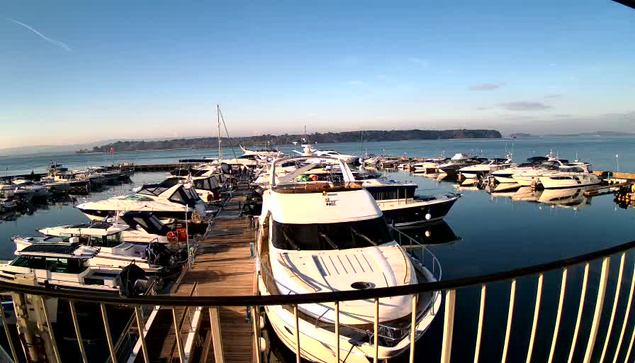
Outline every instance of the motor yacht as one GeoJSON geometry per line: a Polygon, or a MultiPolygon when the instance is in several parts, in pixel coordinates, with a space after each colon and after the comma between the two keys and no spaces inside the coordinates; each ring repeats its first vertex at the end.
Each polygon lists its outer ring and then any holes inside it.
{"type": "Polygon", "coordinates": [[[169,268],[177,266],[181,260],[186,260],[175,248],[174,254],[163,244],[156,242],[142,244],[125,242],[122,236],[122,230],[112,227],[107,229],[89,228],[83,229],[80,234],[73,233],[60,236],[13,237],[12,239],[16,247],[16,251],[20,251],[27,247],[34,245],[69,245],[78,244],[83,246],[96,247],[98,250],[96,254],[88,260],[90,267],[121,269],[131,264],[135,264],[147,273],[160,273],[169,268]]]}
{"type": "Polygon", "coordinates": [[[185,176],[169,176],[162,184],[166,185],[180,183],[190,182],[194,187],[197,193],[201,199],[209,204],[219,200],[222,189],[222,187],[218,180],[218,176],[215,175],[211,176],[201,176],[197,177],[185,176]]]}
{"type": "Polygon", "coordinates": [[[376,178],[366,179],[362,181],[362,186],[367,189],[376,201],[384,216],[387,222],[391,225],[402,227],[438,221],[444,218],[457,200],[459,199],[460,194],[451,193],[440,195],[415,195],[415,191],[419,185],[412,183],[402,183],[382,177],[376,178]]]}
{"type": "Polygon", "coordinates": [[[538,179],[538,183],[545,189],[574,188],[597,185],[601,183],[601,179],[595,174],[585,172],[580,168],[568,168],[564,171],[560,171],[542,174],[538,179]]]}
{"type": "Polygon", "coordinates": [[[43,185],[34,183],[32,180],[28,180],[23,178],[15,178],[11,181],[13,185],[17,186],[22,189],[29,190],[32,194],[31,199],[42,199],[47,198],[50,194],[47,188],[43,185]]]}
{"type": "Polygon", "coordinates": [[[24,283],[28,280],[45,287],[56,287],[61,289],[84,290],[132,295],[147,287],[147,281],[144,271],[134,265],[129,265],[123,270],[119,268],[98,268],[90,266],[90,260],[98,254],[100,248],[78,245],[80,244],[35,244],[14,252],[18,256],[12,261],[5,264],[0,264],[0,280],[17,283],[24,283]]]}
{"type": "MultiPolygon", "coordinates": [[[[316,181],[299,182],[291,174],[281,178],[276,177],[274,161],[272,182],[263,195],[263,207],[259,222],[257,245],[259,256],[259,290],[262,295],[283,295],[358,290],[432,282],[440,279],[440,274],[434,274],[409,252],[395,242],[381,212],[372,196],[356,182],[346,163],[338,160],[343,177],[341,182],[316,181]]],[[[334,334],[335,312],[333,303],[312,303],[298,305],[299,338],[295,333],[296,320],[292,306],[266,306],[265,311],[276,334],[292,351],[296,351],[296,338],[301,342],[299,350],[302,358],[314,362],[332,362],[336,356],[336,341],[339,340],[340,357],[346,357],[346,362],[368,362],[374,353],[373,322],[375,314],[375,303],[371,300],[339,302],[339,336],[334,334]]],[[[379,299],[377,348],[379,360],[394,358],[408,349],[415,342],[410,341],[411,328],[415,329],[415,339],[420,338],[438,313],[442,299],[439,292],[419,294],[416,311],[412,312],[412,296],[402,296],[379,299]],[[416,324],[413,328],[409,323],[414,312],[416,324]]]]}
{"type": "Polygon", "coordinates": [[[119,212],[134,211],[151,212],[161,219],[177,219],[181,220],[186,218],[195,222],[201,222],[210,217],[206,209],[206,205],[200,198],[194,189],[188,184],[177,183],[173,185],[153,184],[143,185],[137,193],[132,195],[115,197],[104,200],[93,202],[89,202],[78,205],[77,208],[92,220],[102,220],[119,212]]]}
{"type": "Polygon", "coordinates": [[[488,159],[478,158],[470,154],[456,153],[448,162],[438,165],[437,169],[441,172],[446,174],[450,177],[457,176],[459,169],[469,166],[479,164],[484,162],[488,159]]]}
{"type": "Polygon", "coordinates": [[[427,158],[422,161],[412,164],[411,167],[412,172],[416,174],[437,174],[442,172],[439,169],[439,165],[445,164],[449,162],[449,159],[445,157],[438,157],[436,158],[427,158]]]}
{"type": "Polygon", "coordinates": [[[466,180],[471,179],[480,179],[489,174],[493,172],[498,170],[507,168],[511,166],[512,161],[510,157],[506,158],[496,158],[485,161],[479,164],[464,167],[459,169],[459,175],[466,180]]]}
{"type": "Polygon", "coordinates": [[[132,211],[119,214],[113,217],[103,221],[92,221],[89,223],[65,225],[43,228],[36,230],[44,236],[72,237],[77,236],[83,236],[87,234],[106,234],[110,231],[120,231],[122,241],[130,243],[135,243],[146,244],[154,242],[163,243],[168,243],[173,241],[186,242],[183,233],[162,222],[157,216],[150,212],[140,212],[132,211]]]}

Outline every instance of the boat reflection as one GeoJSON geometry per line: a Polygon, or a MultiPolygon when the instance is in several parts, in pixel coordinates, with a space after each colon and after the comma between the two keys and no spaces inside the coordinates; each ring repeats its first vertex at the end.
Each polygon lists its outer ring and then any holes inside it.
{"type": "Polygon", "coordinates": [[[497,198],[504,197],[509,198],[514,201],[532,202],[551,205],[553,207],[568,208],[577,210],[589,206],[591,201],[590,197],[585,196],[585,188],[548,189],[542,190],[535,190],[530,187],[521,187],[517,188],[506,188],[502,190],[493,189],[489,192],[492,198],[497,198]]]}
{"type": "Polygon", "coordinates": [[[462,241],[462,238],[457,236],[447,222],[442,220],[438,222],[427,225],[408,228],[399,228],[400,231],[423,244],[442,244],[462,241]]]}

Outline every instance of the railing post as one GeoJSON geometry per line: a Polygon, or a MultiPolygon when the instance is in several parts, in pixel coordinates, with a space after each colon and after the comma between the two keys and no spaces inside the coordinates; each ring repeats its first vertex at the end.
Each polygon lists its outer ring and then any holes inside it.
{"type": "Polygon", "coordinates": [[[509,342],[513,317],[515,298],[516,286],[517,282],[514,278],[511,283],[510,292],[510,297],[508,314],[506,328],[503,351],[501,361],[502,363],[506,362],[507,355],[509,346],[509,342]]]}
{"type": "Polygon", "coordinates": [[[603,348],[599,362],[603,362],[606,355],[607,350],[612,331],[618,302],[620,295],[621,286],[626,255],[626,253],[622,253],[620,263],[617,282],[616,283],[616,287],[613,305],[608,327],[603,348]]]}
{"type": "Polygon", "coordinates": [[[112,363],[117,363],[116,355],[111,334],[107,315],[106,306],[104,303],[100,303],[100,306],[102,318],[104,324],[104,328],[108,346],[111,359],[112,363]]]}
{"type": "Polygon", "coordinates": [[[526,363],[530,363],[533,351],[533,348],[535,340],[535,336],[539,317],[539,313],[541,302],[542,289],[543,285],[544,276],[542,273],[539,275],[536,295],[536,299],[535,303],[534,314],[531,333],[530,335],[530,339],[526,361],[526,363]]]}
{"type": "Polygon", "coordinates": [[[417,315],[418,295],[416,294],[412,296],[411,321],[410,349],[410,353],[409,362],[414,363],[415,351],[415,347],[417,331],[417,315]]]}
{"type": "Polygon", "coordinates": [[[550,351],[548,361],[546,362],[550,363],[552,362],[555,351],[556,344],[562,315],[562,311],[565,294],[566,289],[567,277],[568,272],[567,268],[564,268],[562,274],[561,286],[556,318],[550,351]]]}
{"type": "Polygon", "coordinates": [[[441,363],[449,363],[450,361],[452,345],[453,328],[454,322],[455,308],[456,290],[447,290],[446,295],[444,319],[443,336],[441,355],[441,363]]]}
{"type": "Polygon", "coordinates": [[[336,347],[336,363],[340,363],[340,334],[339,330],[340,326],[339,321],[339,301],[335,301],[335,325],[336,347]]]}
{"type": "Polygon", "coordinates": [[[185,363],[185,356],[183,348],[181,333],[177,317],[176,307],[172,307],[171,309],[172,311],[173,323],[175,334],[176,343],[179,356],[179,359],[181,363],[185,363]]]}
{"type": "Polygon", "coordinates": [[[571,343],[570,351],[567,362],[571,363],[574,354],[582,316],[586,294],[586,289],[588,281],[589,267],[589,263],[585,263],[584,275],[582,285],[579,305],[577,317],[575,326],[574,331],[573,339],[571,343]]]}
{"type": "MultiPolygon", "coordinates": [[[[585,363],[589,363],[591,360],[593,350],[596,340],[601,318],[601,314],[606,292],[606,287],[608,280],[610,261],[610,257],[604,257],[602,264],[602,268],[596,303],[591,331],[589,337],[583,362],[585,363]]],[[[609,330],[610,332],[610,325],[609,330]]]]}
{"type": "MultiPolygon", "coordinates": [[[[260,333],[259,323],[260,317],[259,308],[253,305],[251,308],[252,324],[254,332],[254,341],[256,352],[256,363],[260,363],[261,359],[260,333]]],[[[221,337],[220,324],[220,319],[218,316],[218,307],[213,307],[216,311],[217,318],[219,327],[218,331],[219,341],[221,337]]],[[[211,313],[212,307],[210,307],[210,315],[211,313]]]]}
{"type": "MultiPolygon", "coordinates": [[[[633,293],[635,289],[635,263],[634,265],[633,273],[631,277],[631,284],[630,288],[629,295],[621,329],[613,361],[613,363],[616,363],[618,358],[622,343],[625,332],[626,327],[628,320],[632,302],[633,298],[633,293]]],[[[627,354],[626,360],[629,358],[627,354]]],[[[630,348],[629,351],[630,354],[630,348]]]]}
{"type": "Polygon", "coordinates": [[[135,313],[139,335],[139,338],[141,343],[142,351],[145,363],[149,363],[149,357],[144,334],[144,326],[142,316],[141,309],[139,306],[135,306],[135,313]]]}
{"type": "Polygon", "coordinates": [[[379,359],[378,357],[379,349],[379,298],[375,298],[375,302],[374,325],[374,354],[373,358],[374,363],[378,363],[379,359]]]}
{"type": "Polygon", "coordinates": [[[70,300],[69,301],[69,305],[72,319],[75,330],[82,359],[84,363],[87,363],[88,361],[83,342],[78,321],[77,319],[77,315],[75,306],[74,301],[70,300]]]}
{"type": "Polygon", "coordinates": [[[4,310],[1,305],[0,308],[0,316],[4,329],[10,349],[13,359],[14,363],[15,363],[19,362],[17,354],[9,328],[5,315],[4,310]]]}
{"type": "Polygon", "coordinates": [[[298,306],[297,304],[293,306],[294,308],[295,327],[296,343],[296,361],[297,363],[301,363],[301,353],[300,342],[300,338],[299,317],[298,306]]]}
{"type": "Polygon", "coordinates": [[[474,363],[477,363],[479,359],[481,342],[483,326],[486,295],[487,285],[483,284],[481,288],[480,301],[479,314],[477,332],[475,347],[474,359],[474,363]]]}

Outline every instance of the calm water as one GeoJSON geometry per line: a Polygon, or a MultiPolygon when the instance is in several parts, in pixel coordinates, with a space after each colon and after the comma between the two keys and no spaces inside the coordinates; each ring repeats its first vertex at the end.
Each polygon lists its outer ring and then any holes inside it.
{"type": "MultiPolygon", "coordinates": [[[[390,142],[366,142],[362,145],[356,143],[320,144],[319,149],[334,149],[347,154],[359,155],[364,152],[397,156],[426,157],[444,155],[450,156],[458,152],[468,152],[475,153],[488,157],[503,157],[509,151],[513,151],[515,160],[522,161],[531,156],[547,154],[552,150],[562,158],[573,160],[577,154],[580,160],[592,162],[596,170],[616,170],[617,166],[616,154],[619,155],[619,171],[635,171],[635,138],[629,137],[532,137],[513,140],[505,139],[443,140],[400,141],[390,142]]],[[[207,157],[217,157],[217,149],[198,149],[196,150],[175,150],[143,152],[130,152],[110,154],[62,154],[0,157],[0,174],[5,173],[10,175],[44,171],[52,160],[75,169],[88,166],[103,165],[127,161],[142,164],[174,163],[183,158],[207,157]]],[[[278,147],[287,153],[292,153],[293,145],[278,147]]],[[[224,157],[233,157],[231,150],[225,148],[224,157]]],[[[241,155],[240,149],[235,149],[236,155],[241,155]]]]}
{"type": "MultiPolygon", "coordinates": [[[[459,190],[451,183],[396,172],[388,174],[393,179],[416,182],[420,187],[420,193],[459,191],[464,195],[455,205],[446,218],[447,226],[441,229],[429,227],[407,231],[412,235],[428,241],[435,239],[437,233],[447,236],[450,232],[458,237],[455,242],[435,244],[430,247],[441,261],[444,280],[518,268],[572,256],[635,240],[635,210],[618,208],[611,195],[578,200],[577,206],[568,208],[536,202],[554,197],[549,195],[512,193],[495,197],[482,191],[459,190]]],[[[577,152],[581,160],[593,162],[595,169],[616,169],[615,155],[619,154],[620,171],[635,171],[635,138],[573,138],[538,138],[518,139],[514,144],[514,154],[519,161],[533,155],[544,155],[552,149],[564,158],[574,159],[577,152]]],[[[20,215],[11,220],[0,220],[0,259],[12,258],[13,246],[10,236],[34,234],[36,228],[88,220],[72,206],[87,199],[99,199],[128,192],[137,184],[161,180],[166,173],[146,173],[134,175],[132,184],[117,186],[89,196],[36,208],[32,215],[20,215]]],[[[394,155],[423,156],[448,155],[458,152],[474,152],[490,157],[504,155],[511,147],[511,140],[462,140],[458,141],[431,141],[364,143],[364,151],[394,155]]],[[[509,282],[489,286],[485,319],[485,339],[482,348],[483,361],[500,360],[508,304],[509,282]]],[[[460,290],[457,300],[453,358],[460,362],[472,355],[478,316],[478,289],[460,290]]],[[[518,285],[516,311],[508,361],[513,362],[523,360],[526,353],[534,303],[536,279],[522,279],[518,285]]],[[[548,354],[560,283],[560,272],[546,274],[539,328],[534,360],[543,362],[548,354]]],[[[566,361],[579,299],[582,269],[570,269],[562,326],[555,361],[566,361]]],[[[216,155],[214,150],[180,150],[155,152],[115,154],[114,161],[131,161],[136,164],[171,163],[181,158],[216,155]]],[[[441,314],[418,344],[416,356],[437,361],[443,323],[441,314]]],[[[585,310],[587,319],[583,323],[579,342],[586,342],[596,295],[600,266],[595,262],[591,267],[585,310]]],[[[51,157],[40,156],[35,158],[23,157],[0,158],[3,171],[8,166],[11,171],[38,171],[46,167],[51,157]]],[[[79,167],[109,163],[110,156],[96,155],[55,156],[55,160],[70,167],[79,167]]],[[[618,259],[613,259],[600,335],[605,334],[617,273],[618,259]]],[[[633,258],[629,256],[625,271],[624,290],[618,304],[618,318],[624,314],[628,285],[632,278],[633,258]]],[[[321,149],[333,148],[343,153],[360,153],[360,144],[319,145],[321,149]]],[[[611,345],[618,339],[614,332],[611,345]]],[[[630,326],[626,333],[629,338],[632,330],[630,326]]]]}

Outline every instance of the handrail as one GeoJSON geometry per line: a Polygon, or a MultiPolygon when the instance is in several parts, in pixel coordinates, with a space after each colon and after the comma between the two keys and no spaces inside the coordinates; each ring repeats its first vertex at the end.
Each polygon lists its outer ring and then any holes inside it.
{"type": "Polygon", "coordinates": [[[398,296],[443,290],[451,290],[519,278],[563,268],[599,259],[635,248],[635,240],[623,244],[577,256],[531,266],[473,277],[462,278],[437,282],[380,288],[374,289],[291,295],[243,296],[213,296],[181,297],[165,295],[125,297],[115,295],[97,294],[93,292],[67,291],[57,290],[0,281],[0,291],[15,292],[89,302],[131,305],[201,306],[263,306],[325,302],[346,301],[398,296]]]}

